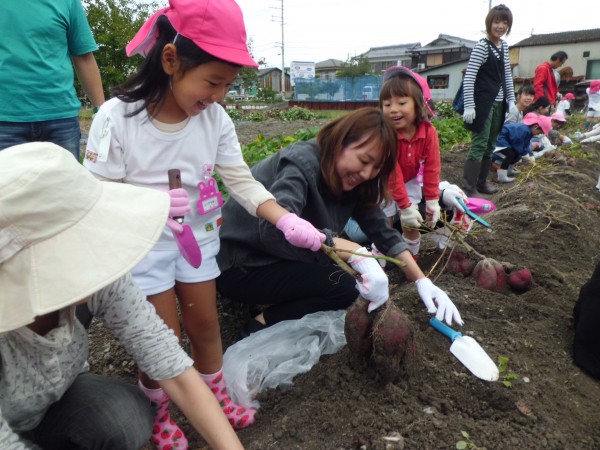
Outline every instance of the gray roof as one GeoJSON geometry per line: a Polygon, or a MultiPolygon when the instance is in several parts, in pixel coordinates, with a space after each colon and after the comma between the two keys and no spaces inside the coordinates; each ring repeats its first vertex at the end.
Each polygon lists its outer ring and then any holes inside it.
{"type": "Polygon", "coordinates": [[[436,41],[445,40],[452,44],[459,44],[467,46],[473,48],[477,41],[470,40],[446,34],[439,34],[438,38],[427,44],[426,47],[435,46],[436,41]]]}
{"type": "Polygon", "coordinates": [[[372,47],[366,52],[361,55],[370,58],[395,57],[399,55],[409,55],[410,51],[421,46],[422,45],[419,42],[413,43],[394,45],[379,47],[372,47]]]}
{"type": "Polygon", "coordinates": [[[335,59],[329,59],[315,63],[315,70],[318,69],[334,69],[341,68],[344,63],[343,61],[335,59]]]}
{"type": "Polygon", "coordinates": [[[462,38],[444,34],[440,34],[437,39],[433,40],[425,46],[411,50],[413,54],[417,54],[438,52],[451,49],[455,49],[464,47],[469,49],[473,49],[476,45],[477,41],[470,40],[462,38]],[[445,43],[442,44],[435,44],[441,41],[445,43]]]}
{"type": "Polygon", "coordinates": [[[533,35],[528,38],[522,40],[515,44],[511,45],[511,48],[530,46],[553,45],[567,44],[590,41],[600,41],[600,28],[597,29],[583,30],[562,32],[545,34],[533,35]]]}

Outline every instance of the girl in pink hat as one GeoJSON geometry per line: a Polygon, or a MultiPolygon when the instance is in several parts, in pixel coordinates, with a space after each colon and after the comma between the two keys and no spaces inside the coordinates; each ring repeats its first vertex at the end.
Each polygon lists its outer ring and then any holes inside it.
{"type": "Polygon", "coordinates": [[[575,98],[573,93],[569,92],[569,93],[565,94],[560,101],[557,106],[557,112],[562,114],[566,117],[570,115],[571,103],[575,98]]]}
{"type": "Polygon", "coordinates": [[[509,183],[513,182],[515,178],[509,176],[518,172],[513,172],[509,175],[509,169],[522,158],[526,158],[532,165],[535,161],[533,153],[530,148],[530,142],[533,137],[542,134],[547,135],[551,129],[551,119],[546,116],[541,116],[534,113],[527,113],[520,123],[516,123],[504,125],[499,135],[494,153],[494,160],[500,163],[500,167],[497,171],[498,181],[501,183],[509,183]]]}
{"type": "Polygon", "coordinates": [[[588,97],[588,110],[586,115],[585,130],[587,131],[591,129],[594,124],[600,122],[600,80],[594,80],[590,82],[590,86],[586,89],[586,93],[588,97]]]}
{"type": "MultiPolygon", "coordinates": [[[[278,227],[292,245],[317,251],[326,237],[309,223],[278,205],[272,195],[254,179],[243,158],[232,121],[218,102],[222,101],[243,66],[258,67],[248,51],[242,12],[234,0],[170,0],[170,6],[160,10],[145,23],[127,47],[128,55],[141,54],[146,56],[137,73],[114,91],[115,97],[104,104],[92,123],[86,151],[85,166],[100,178],[166,191],[173,197],[181,195],[181,189],[169,189],[168,170],[180,169],[182,186],[190,201],[183,201],[178,216],[185,216],[185,223],[190,226],[202,253],[201,265],[195,268],[183,258],[172,233],[182,233],[182,227],[172,220],[151,252],[133,270],[134,279],[168,326],[181,338],[180,315],[189,340],[195,367],[216,396],[233,427],[237,429],[253,424],[255,411],[231,402],[222,372],[222,347],[216,303],[216,279],[220,272],[215,259],[220,247],[221,207],[223,200],[212,174],[218,173],[232,196],[241,203],[249,214],[260,218],[262,228],[278,227]]],[[[159,407],[155,422],[153,442],[160,448],[186,448],[185,437],[175,442],[175,437],[183,434],[168,416],[169,399],[154,379],[142,372],[139,386],[159,407]]]]}

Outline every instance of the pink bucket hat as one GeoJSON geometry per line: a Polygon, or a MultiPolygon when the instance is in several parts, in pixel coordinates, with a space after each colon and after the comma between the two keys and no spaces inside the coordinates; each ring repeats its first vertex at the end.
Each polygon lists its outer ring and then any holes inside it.
{"type": "Polygon", "coordinates": [[[405,75],[410,77],[416,81],[419,85],[423,93],[426,102],[429,102],[431,99],[431,92],[427,82],[422,76],[414,72],[408,68],[403,66],[393,66],[385,70],[383,77],[383,81],[384,83],[391,78],[398,75],[405,75]]]}
{"type": "Polygon", "coordinates": [[[170,7],[161,9],[149,18],[126,47],[126,52],[129,57],[138,54],[145,56],[155,44],[158,37],[156,22],[160,16],[165,15],[178,33],[194,42],[200,48],[213,56],[238,65],[254,67],[259,67],[249,53],[246,41],[246,33],[242,11],[235,1],[231,0],[169,0],[170,7]]]}
{"type": "Polygon", "coordinates": [[[595,94],[599,92],[600,90],[600,80],[592,80],[590,84],[590,92],[591,94],[595,94]]]}
{"type": "Polygon", "coordinates": [[[558,112],[556,112],[552,114],[550,118],[553,120],[561,122],[566,122],[566,118],[565,117],[562,113],[558,112]]]}
{"type": "Polygon", "coordinates": [[[567,100],[573,100],[575,98],[573,93],[567,93],[563,98],[567,100]]]}
{"type": "Polygon", "coordinates": [[[521,123],[527,125],[531,125],[535,124],[539,125],[545,135],[547,135],[552,130],[552,126],[550,117],[546,116],[538,115],[533,113],[526,114],[521,123]]]}

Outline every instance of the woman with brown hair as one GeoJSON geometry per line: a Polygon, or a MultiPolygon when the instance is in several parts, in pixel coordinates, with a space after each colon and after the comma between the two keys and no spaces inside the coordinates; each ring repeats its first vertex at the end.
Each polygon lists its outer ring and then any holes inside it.
{"type": "Polygon", "coordinates": [[[362,255],[371,254],[365,247],[337,236],[352,215],[363,231],[382,253],[405,262],[404,270],[408,279],[416,282],[419,294],[430,313],[437,312],[438,318],[462,323],[458,310],[445,293],[431,282],[418,267],[399,232],[391,227],[379,205],[385,199],[389,199],[388,180],[397,162],[397,140],[394,125],[383,112],[375,108],[363,108],[335,120],[323,127],[315,140],[293,144],[255,165],[251,172],[276,198],[278,203],[320,229],[328,230],[328,244],[353,253],[339,253],[362,277],[358,282],[334,264],[324,252],[314,252],[289,245],[276,228],[263,220],[251,216],[231,197],[223,208],[223,224],[220,231],[221,247],[217,260],[222,273],[217,280],[217,287],[221,294],[234,301],[251,305],[270,305],[265,311],[255,314],[243,327],[242,334],[248,334],[284,320],[296,319],[313,312],[347,308],[360,294],[370,302],[369,311],[379,307],[389,299],[388,279],[376,260],[362,255]]]}

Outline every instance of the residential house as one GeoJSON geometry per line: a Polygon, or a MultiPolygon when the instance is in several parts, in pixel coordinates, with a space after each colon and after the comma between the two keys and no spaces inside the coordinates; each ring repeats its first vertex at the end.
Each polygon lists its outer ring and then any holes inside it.
{"type": "Polygon", "coordinates": [[[344,63],[343,61],[335,59],[328,59],[323,61],[315,63],[315,74],[317,78],[323,80],[332,79],[336,79],[336,74],[342,67],[344,63]]]}
{"type": "Polygon", "coordinates": [[[379,47],[372,47],[366,52],[360,55],[367,58],[371,64],[373,69],[373,73],[377,74],[382,73],[388,68],[394,66],[405,66],[411,68],[413,67],[411,53],[415,48],[419,48],[421,44],[417,42],[418,43],[412,43],[379,47]]]}
{"type": "MultiPolygon", "coordinates": [[[[258,74],[258,82],[259,86],[263,88],[267,88],[271,89],[276,92],[281,92],[281,78],[282,70],[276,67],[268,68],[259,69],[258,74]]],[[[291,88],[290,77],[288,70],[286,70],[285,79],[285,92],[291,92],[291,88]]]]}
{"type": "Polygon", "coordinates": [[[556,33],[533,35],[512,45],[510,51],[511,63],[516,65],[513,72],[515,77],[533,77],[537,66],[550,59],[551,55],[558,51],[565,51],[569,57],[565,65],[571,67],[573,76],[581,76],[585,79],[600,79],[600,28],[588,30],[572,31],[556,33]]]}
{"type": "Polygon", "coordinates": [[[416,48],[411,51],[413,66],[419,70],[423,70],[428,68],[464,60],[469,58],[472,51],[477,42],[470,40],[445,34],[439,34],[438,38],[422,47],[416,48]]]}
{"type": "Polygon", "coordinates": [[[534,35],[520,41],[510,47],[510,54],[511,62],[514,66],[513,72],[515,84],[517,88],[526,83],[533,82],[536,67],[546,61],[557,51],[565,51],[568,56],[567,62],[559,71],[561,78],[559,86],[559,91],[564,94],[570,91],[576,95],[572,110],[581,111],[586,107],[587,101],[585,90],[589,85],[589,80],[600,79],[600,27],[599,29],[583,30],[534,35]]]}
{"type": "Polygon", "coordinates": [[[461,84],[464,72],[468,64],[468,58],[465,59],[443,63],[417,72],[426,79],[430,88],[433,101],[452,100],[461,84]]]}
{"type": "Polygon", "coordinates": [[[447,100],[453,99],[462,81],[464,71],[467,66],[470,55],[477,42],[466,39],[445,34],[440,34],[437,38],[426,45],[412,50],[412,56],[417,72],[427,80],[434,101],[447,100]]]}

